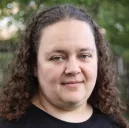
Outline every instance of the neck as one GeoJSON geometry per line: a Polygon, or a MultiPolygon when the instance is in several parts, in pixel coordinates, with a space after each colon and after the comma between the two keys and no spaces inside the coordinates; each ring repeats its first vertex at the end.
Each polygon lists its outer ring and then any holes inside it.
{"type": "Polygon", "coordinates": [[[68,122],[75,122],[75,123],[79,122],[83,122],[89,119],[91,116],[93,112],[93,110],[91,106],[86,103],[73,108],[73,106],[71,109],[67,109],[61,108],[57,106],[55,106],[51,104],[45,99],[43,98],[39,95],[37,96],[33,99],[32,103],[39,108],[49,114],[61,120],[68,122]]]}

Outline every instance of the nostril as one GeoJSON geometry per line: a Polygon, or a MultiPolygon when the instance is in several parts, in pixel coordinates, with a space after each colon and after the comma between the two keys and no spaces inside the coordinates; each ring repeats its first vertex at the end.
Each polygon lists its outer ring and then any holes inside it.
{"type": "Polygon", "coordinates": [[[82,70],[78,67],[67,67],[65,70],[65,74],[74,75],[79,74],[81,71],[82,70]]]}
{"type": "Polygon", "coordinates": [[[65,72],[66,76],[67,75],[73,76],[79,74],[79,72],[72,71],[70,72],[65,72]]]}

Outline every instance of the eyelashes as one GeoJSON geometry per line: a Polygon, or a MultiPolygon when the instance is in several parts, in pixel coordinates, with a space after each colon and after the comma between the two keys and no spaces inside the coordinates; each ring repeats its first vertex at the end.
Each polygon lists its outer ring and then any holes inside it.
{"type": "Polygon", "coordinates": [[[61,61],[65,60],[65,58],[61,56],[54,56],[49,59],[52,61],[61,61]]]}
{"type": "MultiPolygon", "coordinates": [[[[68,59],[69,58],[61,55],[54,55],[56,56],[52,56],[49,60],[55,62],[60,62],[64,61],[68,59]]],[[[85,53],[78,55],[77,58],[81,60],[86,61],[92,58],[92,55],[88,53],[84,54],[85,53]]]]}
{"type": "Polygon", "coordinates": [[[78,56],[80,57],[78,58],[85,59],[83,60],[87,59],[92,58],[92,55],[90,54],[82,54],[78,56]]]}

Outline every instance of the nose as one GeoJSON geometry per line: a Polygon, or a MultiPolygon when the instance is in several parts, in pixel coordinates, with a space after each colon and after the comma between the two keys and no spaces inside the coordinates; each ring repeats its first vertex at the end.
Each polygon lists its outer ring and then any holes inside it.
{"type": "Polygon", "coordinates": [[[76,58],[74,57],[72,58],[70,58],[67,63],[66,65],[65,72],[66,75],[75,75],[80,73],[81,71],[80,66],[76,58]]]}

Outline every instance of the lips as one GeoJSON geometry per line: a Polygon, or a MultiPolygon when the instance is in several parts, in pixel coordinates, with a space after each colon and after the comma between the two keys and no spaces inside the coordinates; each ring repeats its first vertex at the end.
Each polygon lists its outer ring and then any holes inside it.
{"type": "Polygon", "coordinates": [[[82,81],[66,81],[68,82],[64,82],[60,84],[71,87],[76,87],[82,84],[84,82],[82,81]]]}
{"type": "Polygon", "coordinates": [[[67,81],[69,82],[65,82],[61,83],[65,85],[66,84],[76,84],[84,82],[82,81],[67,81]]]}

